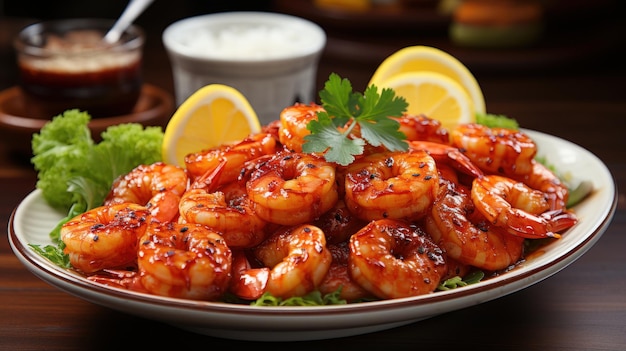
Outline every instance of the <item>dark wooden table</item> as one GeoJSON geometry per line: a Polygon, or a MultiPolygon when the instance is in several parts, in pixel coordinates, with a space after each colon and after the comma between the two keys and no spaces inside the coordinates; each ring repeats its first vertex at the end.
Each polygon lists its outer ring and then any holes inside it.
{"type": "MultiPolygon", "coordinates": [[[[626,80],[624,41],[583,58],[526,70],[516,66],[494,72],[481,65],[472,66],[485,94],[488,111],[516,118],[522,126],[555,135],[585,147],[604,161],[613,174],[619,190],[619,204],[612,223],[597,244],[578,260],[554,276],[523,290],[487,303],[438,316],[406,326],[381,332],[339,339],[305,342],[268,344],[272,349],[296,350],[343,349],[391,350],[440,349],[524,350],[626,350],[626,263],[624,252],[626,248],[626,136],[626,99],[624,95],[626,80]]],[[[35,186],[35,174],[27,159],[8,154],[4,144],[0,149],[0,224],[3,238],[0,242],[0,350],[109,350],[131,339],[146,349],[178,348],[209,348],[213,350],[255,347],[252,343],[208,337],[184,331],[168,325],[108,309],[77,298],[45,283],[29,272],[14,255],[6,238],[8,219],[14,208],[35,186]]],[[[329,52],[321,59],[319,75],[321,83],[333,71],[352,79],[358,89],[366,82],[375,64],[365,61],[350,66],[350,57],[338,58],[336,53],[329,52]]],[[[173,93],[168,60],[159,43],[160,32],[151,32],[153,45],[147,48],[146,81],[173,93]]],[[[4,88],[14,84],[6,73],[0,85],[4,88]]],[[[472,53],[472,62],[479,62],[480,53],[472,53]]],[[[493,61],[496,53],[481,53],[493,61]]]]}

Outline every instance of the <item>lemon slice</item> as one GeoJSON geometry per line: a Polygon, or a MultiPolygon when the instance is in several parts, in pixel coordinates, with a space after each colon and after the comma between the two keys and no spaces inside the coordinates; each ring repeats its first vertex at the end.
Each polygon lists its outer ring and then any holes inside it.
{"type": "Polygon", "coordinates": [[[399,50],[387,57],[379,66],[374,73],[368,85],[375,85],[380,88],[381,83],[396,75],[408,72],[426,71],[439,73],[447,76],[456,81],[467,93],[470,97],[473,103],[474,112],[479,113],[485,113],[485,102],[483,94],[475,78],[466,66],[461,63],[458,59],[446,52],[436,48],[427,46],[411,46],[399,50]]]}
{"type": "Polygon", "coordinates": [[[184,159],[186,155],[226,143],[241,140],[250,134],[259,132],[261,128],[257,115],[247,99],[235,88],[220,84],[211,84],[201,88],[189,97],[179,106],[166,126],[162,148],[162,157],[164,162],[184,167],[184,159]]]}
{"type": "Polygon", "coordinates": [[[397,74],[386,80],[381,82],[379,88],[393,88],[396,95],[404,97],[408,103],[407,112],[411,114],[422,114],[440,121],[443,127],[449,130],[454,129],[458,124],[474,122],[475,118],[474,109],[472,100],[465,90],[459,83],[447,76],[439,73],[426,71],[417,71],[397,74]]]}

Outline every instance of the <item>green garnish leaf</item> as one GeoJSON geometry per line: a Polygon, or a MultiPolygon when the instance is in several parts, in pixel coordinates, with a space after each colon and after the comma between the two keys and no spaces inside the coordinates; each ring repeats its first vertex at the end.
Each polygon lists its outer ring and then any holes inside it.
{"type": "Polygon", "coordinates": [[[318,120],[312,120],[307,127],[312,133],[304,138],[307,142],[303,145],[303,151],[309,153],[314,152],[325,153],[325,157],[327,161],[336,160],[335,162],[345,165],[349,164],[355,159],[354,155],[362,154],[364,150],[365,141],[361,139],[349,139],[337,129],[327,112],[320,112],[318,115],[318,120]],[[330,145],[334,145],[332,148],[330,145]]]}
{"type": "Polygon", "coordinates": [[[484,272],[480,271],[475,271],[466,275],[465,277],[455,276],[446,280],[440,284],[437,288],[437,290],[443,291],[457,288],[480,282],[484,276],[484,272]]]}
{"type": "Polygon", "coordinates": [[[578,204],[593,192],[594,188],[593,183],[587,180],[582,180],[577,186],[570,190],[568,200],[565,207],[569,208],[578,204]]]}
{"type": "Polygon", "coordinates": [[[366,143],[375,146],[383,146],[392,151],[404,151],[408,149],[405,135],[399,131],[400,123],[389,117],[400,117],[409,105],[403,97],[396,96],[394,90],[386,88],[379,94],[376,85],[369,86],[363,94],[353,91],[352,85],[348,79],[342,79],[339,75],[332,73],[327,81],[323,90],[319,93],[324,111],[318,113],[318,119],[309,122],[307,128],[311,133],[304,138],[303,151],[308,153],[315,152],[324,153],[325,160],[346,166],[353,162],[356,156],[362,154],[366,143]],[[357,125],[360,130],[360,136],[355,136],[352,132],[357,125]]]}
{"type": "Polygon", "coordinates": [[[40,255],[49,259],[53,263],[63,268],[69,269],[71,266],[69,256],[63,253],[63,245],[56,246],[52,245],[47,245],[43,247],[33,244],[28,244],[32,249],[40,255]]]}
{"type": "Polygon", "coordinates": [[[316,290],[304,296],[292,297],[285,299],[274,296],[266,292],[258,299],[252,302],[250,305],[255,306],[311,306],[334,305],[347,304],[346,300],[340,298],[342,287],[340,287],[333,292],[323,295],[322,295],[320,291],[316,290]]]}
{"type": "Polygon", "coordinates": [[[474,284],[480,282],[484,277],[484,272],[477,270],[466,275],[463,279],[464,282],[469,285],[470,284],[474,284]]]}
{"type": "Polygon", "coordinates": [[[503,128],[515,130],[519,130],[519,126],[518,122],[514,119],[500,114],[494,114],[484,113],[486,114],[476,113],[476,123],[492,128],[503,128]]]}

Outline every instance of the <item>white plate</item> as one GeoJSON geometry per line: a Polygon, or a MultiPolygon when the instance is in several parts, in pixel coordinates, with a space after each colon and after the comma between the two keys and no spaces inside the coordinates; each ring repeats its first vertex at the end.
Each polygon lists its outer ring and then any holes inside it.
{"type": "Polygon", "coordinates": [[[543,248],[543,253],[528,260],[513,270],[494,278],[461,288],[414,297],[356,304],[313,307],[257,307],[176,299],[138,293],[98,285],[71,271],[62,269],[35,253],[27,244],[51,244],[48,234],[64,215],[53,210],[45,203],[39,190],[34,191],[26,197],[13,213],[9,223],[10,243],[16,255],[31,272],[50,284],[90,302],[150,319],[159,320],[180,328],[207,335],[231,339],[263,341],[286,341],[327,339],[361,334],[388,329],[408,324],[437,315],[489,301],[517,291],[550,277],[576,260],[597,242],[612,220],[617,203],[616,188],[612,175],[602,161],[588,151],[568,141],[535,131],[524,130],[537,142],[540,155],[546,156],[559,170],[571,172],[580,178],[592,181],[595,189],[591,196],[575,208],[579,222],[558,240],[543,248]]]}

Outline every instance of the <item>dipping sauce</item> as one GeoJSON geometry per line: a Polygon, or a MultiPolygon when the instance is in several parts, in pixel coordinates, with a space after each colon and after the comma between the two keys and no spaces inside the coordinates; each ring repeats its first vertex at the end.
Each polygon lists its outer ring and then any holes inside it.
{"type": "Polygon", "coordinates": [[[132,112],[140,95],[142,84],[142,58],[143,34],[137,27],[132,27],[122,37],[118,43],[110,45],[102,41],[103,36],[113,23],[105,20],[68,20],[39,23],[28,27],[21,32],[16,41],[20,84],[25,96],[25,110],[31,117],[48,119],[68,109],[78,109],[89,112],[93,118],[118,116],[132,112]]]}

